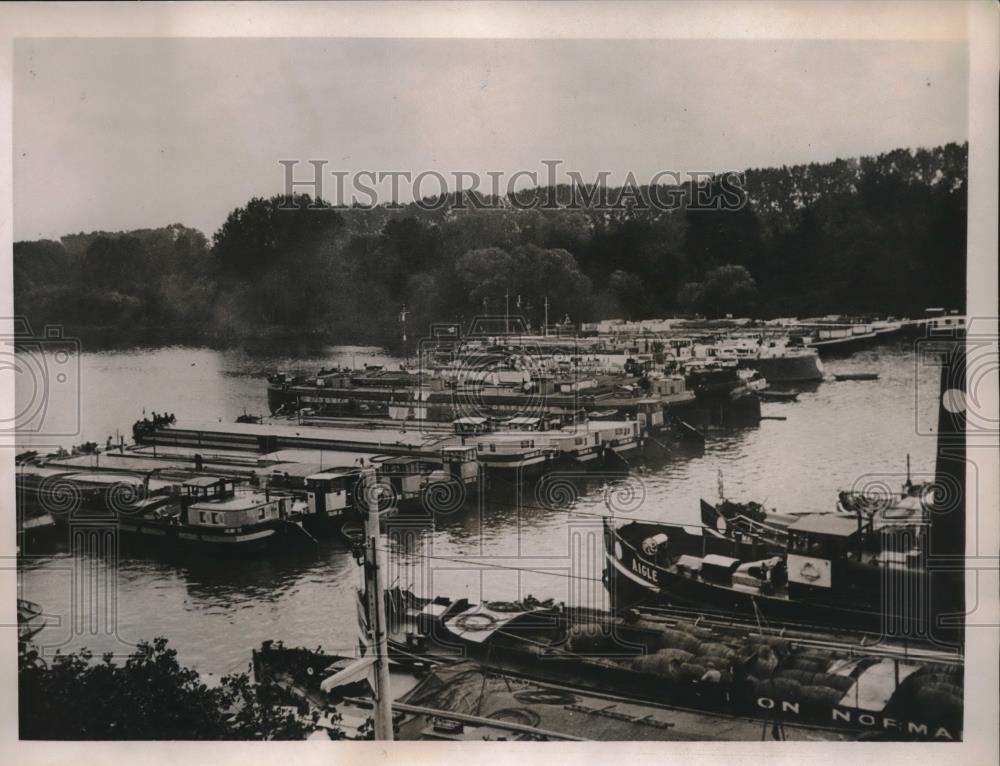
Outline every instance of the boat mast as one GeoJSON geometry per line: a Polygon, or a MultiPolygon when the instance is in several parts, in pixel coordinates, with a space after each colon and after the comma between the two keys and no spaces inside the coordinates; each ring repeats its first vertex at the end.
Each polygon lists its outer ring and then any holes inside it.
{"type": "MultiPolygon", "coordinates": [[[[509,287],[505,291],[505,313],[504,317],[505,321],[505,336],[509,335],[509,287]]],[[[506,336],[505,339],[506,342],[506,336]]]]}
{"type": "Polygon", "coordinates": [[[389,673],[385,605],[385,597],[382,585],[381,559],[382,555],[379,519],[379,506],[376,485],[375,470],[369,466],[362,470],[365,523],[365,555],[364,572],[366,592],[368,599],[368,612],[371,622],[372,648],[375,664],[374,736],[377,741],[389,741],[393,740],[392,699],[389,673]]]}

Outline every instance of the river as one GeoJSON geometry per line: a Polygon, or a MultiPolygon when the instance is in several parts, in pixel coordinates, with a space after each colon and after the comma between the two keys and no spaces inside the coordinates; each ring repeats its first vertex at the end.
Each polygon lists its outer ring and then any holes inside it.
{"type": "MultiPolygon", "coordinates": [[[[585,485],[562,483],[562,495],[539,497],[488,496],[438,520],[431,528],[403,532],[407,539],[390,554],[389,579],[427,593],[507,599],[528,594],[570,602],[602,603],[599,517],[611,505],[618,515],[698,524],[699,498],[716,499],[721,484],[727,497],[738,500],[755,499],[779,510],[831,510],[838,490],[867,485],[898,487],[904,480],[908,453],[915,481],[933,475],[938,369],[918,362],[912,343],[897,342],[825,362],[827,372],[878,372],[878,382],[822,382],[803,392],[796,403],[763,403],[764,419],[758,427],[710,433],[704,455],[674,458],[662,464],[637,466],[624,485],[593,471],[585,485]]],[[[247,561],[120,555],[115,562],[61,549],[26,551],[19,561],[19,595],[42,604],[51,622],[35,639],[48,653],[83,648],[125,654],[135,642],[163,635],[178,650],[180,661],[213,676],[246,669],[251,650],[267,639],[348,654],[356,644],[354,593],[359,574],[347,544],[325,541],[317,551],[284,551],[247,561]]],[[[143,411],[171,412],[186,418],[231,421],[243,412],[266,413],[266,371],[277,369],[314,369],[332,364],[397,363],[377,349],[339,346],[298,353],[173,347],[72,354],[64,363],[70,371],[68,390],[49,395],[45,422],[78,423],[79,434],[52,438],[22,435],[19,445],[35,448],[103,440],[119,432],[127,434],[143,411]]],[[[33,393],[27,384],[17,387],[19,411],[25,410],[33,393]]]]}

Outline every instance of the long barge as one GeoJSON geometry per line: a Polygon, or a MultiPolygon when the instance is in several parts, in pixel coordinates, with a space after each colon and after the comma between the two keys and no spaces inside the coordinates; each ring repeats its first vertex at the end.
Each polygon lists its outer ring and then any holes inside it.
{"type": "Polygon", "coordinates": [[[823,731],[839,731],[853,738],[876,736],[881,739],[955,741],[962,737],[963,660],[960,653],[884,642],[869,646],[865,634],[837,631],[772,629],[754,621],[710,618],[667,610],[637,608],[617,616],[589,609],[535,601],[470,603],[467,599],[423,598],[396,588],[386,594],[390,658],[418,657],[448,664],[469,658],[496,672],[579,691],[617,695],[630,700],[698,711],[705,716],[756,718],[823,731]]]}

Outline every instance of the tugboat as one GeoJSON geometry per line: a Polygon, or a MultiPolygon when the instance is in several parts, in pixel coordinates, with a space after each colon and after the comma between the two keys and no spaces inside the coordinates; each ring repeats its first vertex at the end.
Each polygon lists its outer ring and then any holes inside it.
{"type": "MultiPolygon", "coordinates": [[[[962,572],[933,571],[932,557],[962,555],[964,539],[963,464],[954,456],[964,434],[964,347],[956,345],[942,371],[942,398],[939,410],[937,479],[933,502],[891,503],[868,514],[853,506],[853,512],[804,514],[788,524],[768,524],[765,530],[746,525],[734,535],[708,527],[698,535],[679,525],[631,522],[619,526],[613,519],[605,518],[605,581],[618,605],[640,601],[689,605],[776,622],[845,627],[884,635],[888,632],[915,640],[952,645],[961,640],[962,572]]],[[[756,523],[777,520],[770,515],[756,523]]]]}
{"type": "Polygon", "coordinates": [[[755,392],[744,378],[736,361],[714,359],[689,361],[683,367],[687,388],[694,392],[699,407],[707,411],[713,425],[738,425],[759,423],[761,414],[760,409],[760,401],[755,392]]]}

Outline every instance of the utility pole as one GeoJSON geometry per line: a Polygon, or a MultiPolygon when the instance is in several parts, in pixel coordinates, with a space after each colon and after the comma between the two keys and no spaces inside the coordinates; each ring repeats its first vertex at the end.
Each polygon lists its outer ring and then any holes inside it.
{"type": "Polygon", "coordinates": [[[393,740],[392,698],[389,672],[385,604],[382,581],[379,512],[375,469],[369,466],[362,470],[366,538],[364,572],[375,667],[374,737],[379,741],[389,741],[393,740]]]}

